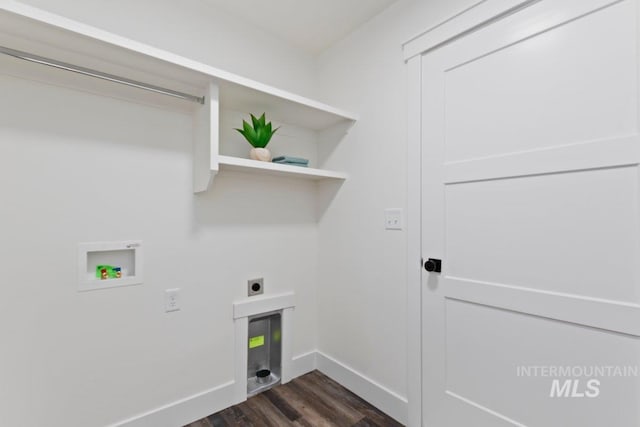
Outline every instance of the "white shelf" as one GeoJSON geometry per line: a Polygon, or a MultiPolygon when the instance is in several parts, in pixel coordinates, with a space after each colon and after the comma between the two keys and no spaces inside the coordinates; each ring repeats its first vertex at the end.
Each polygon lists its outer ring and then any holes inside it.
{"type": "Polygon", "coordinates": [[[357,116],[349,112],[276,88],[210,66],[136,41],[11,0],[3,0],[0,4],[0,44],[12,48],[86,67],[182,91],[195,91],[194,95],[202,96],[210,82],[219,86],[220,100],[226,108],[255,113],[267,111],[270,119],[315,130],[323,130],[345,121],[357,121],[357,116]]]}
{"type": "Polygon", "coordinates": [[[194,116],[194,193],[206,191],[219,169],[291,176],[306,179],[346,179],[343,173],[273,164],[264,164],[219,155],[220,109],[259,114],[265,112],[272,121],[310,130],[322,136],[321,140],[341,138],[357,119],[355,114],[203,64],[181,56],[134,41],[12,0],[0,0],[0,45],[63,62],[205,98],[205,104],[201,105],[145,91],[49,68],[38,64],[25,63],[18,59],[0,55],[0,68],[6,73],[111,96],[159,104],[191,111],[194,116]]]}
{"type": "Polygon", "coordinates": [[[219,155],[219,167],[220,171],[238,171],[248,173],[255,173],[282,176],[296,177],[301,179],[316,180],[330,179],[343,180],[347,179],[347,175],[343,173],[326,170],[303,167],[273,163],[235,157],[219,155]]]}

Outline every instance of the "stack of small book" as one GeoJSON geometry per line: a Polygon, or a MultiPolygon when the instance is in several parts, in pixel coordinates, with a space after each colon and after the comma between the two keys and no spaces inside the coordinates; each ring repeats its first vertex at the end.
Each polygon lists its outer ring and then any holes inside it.
{"type": "Polygon", "coordinates": [[[273,163],[292,165],[296,166],[307,167],[308,165],[309,160],[304,158],[295,157],[289,156],[281,156],[273,158],[273,163]]]}

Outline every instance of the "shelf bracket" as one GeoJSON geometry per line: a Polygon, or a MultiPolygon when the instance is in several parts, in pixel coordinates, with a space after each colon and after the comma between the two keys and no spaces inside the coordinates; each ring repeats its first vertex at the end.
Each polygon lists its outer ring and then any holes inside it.
{"type": "Polygon", "coordinates": [[[217,174],[219,166],[218,152],[219,138],[219,89],[216,84],[210,83],[206,91],[204,105],[198,108],[194,118],[194,145],[193,153],[194,175],[194,193],[198,193],[206,191],[209,187],[215,174],[217,174]]]}

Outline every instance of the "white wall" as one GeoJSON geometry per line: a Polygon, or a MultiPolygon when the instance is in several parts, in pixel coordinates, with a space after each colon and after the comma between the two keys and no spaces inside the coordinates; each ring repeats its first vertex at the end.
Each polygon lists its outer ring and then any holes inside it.
{"type": "MultiPolygon", "coordinates": [[[[191,119],[187,114],[0,75],[0,195],[0,258],[4,267],[0,281],[3,291],[0,332],[3,339],[0,355],[0,426],[94,427],[115,423],[233,381],[234,348],[232,302],[246,296],[246,279],[264,276],[267,295],[293,290],[297,295],[293,356],[316,349],[316,309],[317,233],[315,185],[271,177],[254,178],[240,174],[220,174],[208,194],[192,195],[191,119]],[[145,247],[145,283],[141,286],[77,293],[77,242],[108,241],[141,238],[145,247]],[[166,315],[163,310],[164,289],[182,287],[182,311],[166,315]]],[[[241,22],[217,13],[198,1],[32,1],[33,3],[142,41],[294,91],[313,92],[311,59],[260,32],[246,29],[241,22]]]]}
{"type": "Polygon", "coordinates": [[[401,44],[420,32],[463,10],[475,2],[471,0],[443,0],[421,1],[399,1],[320,56],[318,70],[321,92],[326,101],[357,112],[361,117],[354,129],[339,146],[326,149],[327,167],[346,171],[351,175],[320,222],[320,277],[318,289],[319,311],[319,350],[400,396],[407,396],[407,358],[406,231],[384,231],[383,212],[385,208],[406,207],[407,153],[407,79],[401,44]]]}

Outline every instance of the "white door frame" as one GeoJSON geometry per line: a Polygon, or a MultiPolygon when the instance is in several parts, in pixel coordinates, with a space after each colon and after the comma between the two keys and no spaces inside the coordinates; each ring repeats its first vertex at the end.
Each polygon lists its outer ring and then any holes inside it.
{"type": "Polygon", "coordinates": [[[408,354],[407,369],[408,427],[422,426],[422,323],[421,306],[422,296],[421,209],[422,143],[421,114],[422,75],[421,56],[428,51],[436,49],[534,4],[542,0],[482,0],[441,23],[413,37],[403,44],[404,59],[408,66],[408,146],[407,221],[407,294],[408,337],[407,350],[408,354]]]}

